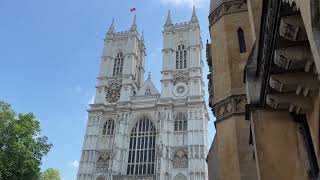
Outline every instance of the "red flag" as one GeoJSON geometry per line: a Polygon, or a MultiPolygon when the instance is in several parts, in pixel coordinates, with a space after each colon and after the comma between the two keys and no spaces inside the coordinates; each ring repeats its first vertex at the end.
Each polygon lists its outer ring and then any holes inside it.
{"type": "Polygon", "coordinates": [[[135,6],[134,8],[131,8],[130,11],[131,12],[137,11],[136,10],[135,6]]]}

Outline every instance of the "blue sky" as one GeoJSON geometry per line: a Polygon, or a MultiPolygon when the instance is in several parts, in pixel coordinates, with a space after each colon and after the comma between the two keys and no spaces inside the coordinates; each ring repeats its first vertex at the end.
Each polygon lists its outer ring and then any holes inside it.
{"type": "MultiPolygon", "coordinates": [[[[146,72],[152,71],[152,79],[160,90],[160,72],[162,57],[161,51],[162,45],[162,27],[165,21],[168,9],[171,10],[172,18],[174,22],[190,21],[192,4],[196,3],[198,17],[201,25],[203,45],[209,37],[207,16],[209,9],[209,0],[0,0],[0,98],[12,104],[16,112],[33,112],[40,121],[43,132],[54,146],[49,154],[44,158],[42,168],[45,169],[51,167],[59,169],[64,180],[75,180],[86,123],[88,104],[94,97],[96,79],[98,72],[103,43],[104,35],[110,25],[112,18],[115,18],[115,26],[117,31],[124,31],[129,29],[133,15],[129,13],[130,8],[136,7],[137,21],[139,31],[144,31],[147,54],[146,72]]],[[[210,145],[214,134],[213,115],[208,107],[211,118],[209,125],[209,139],[210,145]]],[[[203,59],[205,66],[204,77],[207,85],[206,75],[208,71],[205,61],[205,49],[203,49],[203,59]]]]}

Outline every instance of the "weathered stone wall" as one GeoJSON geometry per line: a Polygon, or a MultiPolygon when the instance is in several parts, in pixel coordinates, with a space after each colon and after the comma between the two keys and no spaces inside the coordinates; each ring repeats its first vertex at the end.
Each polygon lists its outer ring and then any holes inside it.
{"type": "Polygon", "coordinates": [[[287,111],[279,111],[255,110],[251,115],[251,122],[255,146],[255,154],[257,162],[258,175],[260,180],[305,180],[309,179],[306,168],[307,164],[306,159],[307,158],[302,138],[299,132],[298,123],[295,122],[287,111]]]}

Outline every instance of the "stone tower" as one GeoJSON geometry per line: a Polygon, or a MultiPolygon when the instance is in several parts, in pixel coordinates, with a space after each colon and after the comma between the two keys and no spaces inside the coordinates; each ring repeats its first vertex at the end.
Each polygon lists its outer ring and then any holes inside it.
{"type": "Polygon", "coordinates": [[[116,32],[113,21],[106,35],[97,86],[95,101],[90,105],[88,121],[77,178],[79,180],[208,180],[206,159],[207,151],[207,123],[209,119],[204,99],[202,72],[203,66],[201,56],[202,48],[199,23],[194,8],[190,21],[178,24],[173,24],[169,13],[163,31],[163,61],[161,87],[161,94],[156,88],[152,81],[150,76],[145,80],[143,80],[145,59],[146,55],[143,36],[138,34],[135,16],[129,31],[121,32],[116,32]]]}
{"type": "Polygon", "coordinates": [[[130,100],[130,96],[133,96],[142,85],[143,81],[144,73],[145,55],[146,57],[143,35],[140,36],[137,30],[136,17],[135,15],[133,22],[129,30],[124,32],[115,32],[114,19],[107,33],[105,38],[102,58],[100,67],[100,71],[97,84],[97,89],[95,99],[95,103],[101,104],[105,101],[103,90],[104,86],[108,85],[108,88],[104,90],[114,95],[106,98],[108,98],[111,100],[106,103],[122,102],[124,103],[130,100]]]}
{"type": "Polygon", "coordinates": [[[215,123],[217,133],[215,141],[218,165],[217,169],[219,179],[246,180],[256,180],[255,170],[251,170],[254,168],[254,162],[252,148],[249,144],[249,131],[250,125],[248,121],[245,121],[245,106],[246,102],[245,87],[243,80],[243,73],[252,45],[252,37],[246,1],[240,0],[211,0],[211,8],[209,17],[211,41],[211,58],[209,64],[212,64],[212,70],[211,81],[213,82],[212,87],[214,94],[211,91],[211,96],[210,103],[215,115],[217,119],[215,123]]]}

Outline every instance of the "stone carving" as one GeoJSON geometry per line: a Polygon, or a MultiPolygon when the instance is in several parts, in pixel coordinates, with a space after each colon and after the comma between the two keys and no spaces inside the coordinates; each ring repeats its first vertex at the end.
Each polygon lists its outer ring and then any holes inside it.
{"type": "Polygon", "coordinates": [[[279,67],[288,70],[293,70],[304,69],[308,63],[308,62],[312,62],[313,64],[313,57],[309,46],[296,46],[294,47],[280,48],[275,50],[274,57],[274,63],[279,67]]]}
{"type": "Polygon", "coordinates": [[[160,141],[160,142],[157,146],[157,153],[158,157],[162,157],[163,156],[163,152],[164,146],[162,141],[160,141]]]}
{"type": "Polygon", "coordinates": [[[226,14],[228,14],[236,12],[247,11],[247,2],[245,1],[228,1],[230,2],[225,2],[223,3],[209,15],[209,20],[210,26],[220,19],[220,17],[226,14]]]}
{"type": "Polygon", "coordinates": [[[247,103],[245,95],[239,95],[235,96],[232,96],[214,105],[215,112],[214,113],[217,119],[220,120],[224,119],[234,114],[244,114],[245,112],[245,104],[247,103]]]}
{"type": "Polygon", "coordinates": [[[284,20],[281,20],[279,31],[280,31],[280,35],[285,38],[292,41],[296,41],[299,31],[299,27],[293,25],[285,22],[284,20]]]}
{"type": "Polygon", "coordinates": [[[109,80],[108,83],[107,87],[105,87],[106,97],[106,99],[109,103],[113,103],[119,100],[120,96],[121,86],[122,88],[121,80],[111,79],[113,80],[109,80]]]}
{"type": "Polygon", "coordinates": [[[106,172],[108,171],[109,165],[111,158],[111,152],[109,151],[102,151],[104,152],[100,152],[98,156],[96,171],[97,173],[101,173],[106,172]]]}
{"type": "Polygon", "coordinates": [[[179,174],[175,176],[174,180],[187,180],[187,179],[183,174],[179,173],[179,174]]]}
{"type": "Polygon", "coordinates": [[[105,176],[104,175],[100,175],[97,179],[98,180],[106,180],[105,176]]]}
{"type": "Polygon", "coordinates": [[[129,176],[125,175],[114,175],[113,178],[113,180],[155,180],[156,178],[156,176],[154,175],[133,175],[135,176],[127,175],[129,176]]]}
{"type": "Polygon", "coordinates": [[[174,148],[173,152],[174,152],[172,164],[173,164],[173,168],[187,168],[188,166],[188,157],[187,148],[183,148],[182,147],[178,148],[174,148]]]}
{"type": "Polygon", "coordinates": [[[186,72],[179,72],[173,75],[173,84],[175,85],[179,83],[183,83],[188,84],[188,80],[189,74],[186,72]]]}

